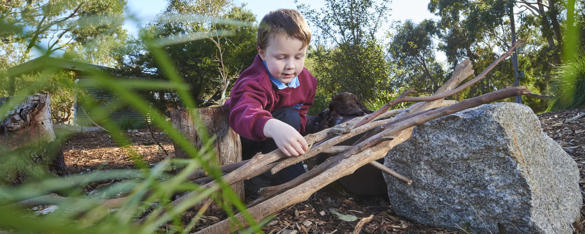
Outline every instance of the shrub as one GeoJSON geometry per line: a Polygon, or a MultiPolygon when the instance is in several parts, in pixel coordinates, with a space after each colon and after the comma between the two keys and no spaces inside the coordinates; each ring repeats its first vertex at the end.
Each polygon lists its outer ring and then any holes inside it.
{"type": "Polygon", "coordinates": [[[555,97],[549,104],[549,110],[567,109],[585,106],[585,57],[580,57],[559,67],[554,78],[551,82],[551,91],[555,97]]]}

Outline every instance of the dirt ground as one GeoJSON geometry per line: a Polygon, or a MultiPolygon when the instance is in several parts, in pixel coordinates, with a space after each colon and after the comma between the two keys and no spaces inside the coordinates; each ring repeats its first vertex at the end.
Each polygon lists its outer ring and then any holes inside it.
{"type": "MultiPolygon", "coordinates": [[[[314,195],[307,201],[288,208],[280,212],[262,229],[267,233],[347,233],[352,232],[361,226],[361,233],[410,233],[414,232],[437,233],[456,233],[458,232],[417,224],[395,215],[390,204],[385,197],[358,197],[346,192],[338,185],[332,184],[314,195]]],[[[67,167],[71,174],[103,168],[126,168],[134,166],[131,159],[121,150],[105,132],[84,132],[76,135],[66,142],[63,150],[67,167]]],[[[544,131],[562,146],[564,150],[574,158],[578,165],[581,177],[580,185],[583,193],[585,184],[585,108],[543,114],[539,116],[544,131]]],[[[153,164],[169,155],[173,155],[174,151],[171,141],[163,134],[159,132],[152,133],[146,129],[129,131],[128,135],[134,144],[132,148],[143,157],[148,163],[153,164]]],[[[219,217],[207,216],[201,222],[210,224],[219,221],[219,217]]],[[[576,223],[577,230],[584,231],[585,219],[576,223]]],[[[581,208],[581,214],[585,217],[585,209],[581,208]]]]}

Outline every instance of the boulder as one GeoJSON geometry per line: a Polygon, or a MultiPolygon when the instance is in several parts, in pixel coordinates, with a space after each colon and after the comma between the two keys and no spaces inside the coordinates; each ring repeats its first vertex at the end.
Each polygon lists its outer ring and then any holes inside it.
{"type": "Polygon", "coordinates": [[[394,178],[384,175],[387,185],[389,199],[394,211],[399,215],[423,224],[482,233],[573,233],[572,225],[580,216],[582,197],[579,186],[579,172],[576,162],[555,142],[542,131],[539,120],[529,107],[511,102],[484,105],[428,122],[415,128],[412,137],[389,152],[385,158],[385,165],[410,178],[415,182],[410,186],[394,178]]]}

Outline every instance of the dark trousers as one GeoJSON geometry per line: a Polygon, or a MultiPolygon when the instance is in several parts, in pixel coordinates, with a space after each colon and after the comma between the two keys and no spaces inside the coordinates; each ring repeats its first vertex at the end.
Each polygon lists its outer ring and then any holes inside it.
{"type": "MultiPolygon", "coordinates": [[[[259,176],[258,181],[251,187],[263,187],[281,184],[291,180],[305,172],[305,170],[301,162],[284,169],[273,175],[269,171],[259,176]]],[[[278,148],[277,147],[273,139],[268,139],[264,141],[255,141],[241,137],[243,159],[250,159],[259,152],[263,153],[268,153],[278,148]]],[[[301,125],[299,113],[292,107],[275,109],[271,114],[274,118],[284,122],[299,130],[301,125]]]]}

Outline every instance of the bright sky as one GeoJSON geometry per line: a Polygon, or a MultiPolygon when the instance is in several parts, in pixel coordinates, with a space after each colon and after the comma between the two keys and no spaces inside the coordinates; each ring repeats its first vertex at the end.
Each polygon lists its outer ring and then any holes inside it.
{"type": "MultiPolygon", "coordinates": [[[[391,9],[390,16],[391,20],[403,21],[409,19],[415,22],[419,22],[425,19],[436,17],[428,11],[427,6],[430,0],[395,0],[390,5],[391,9]]],[[[143,25],[147,23],[166,8],[167,4],[167,0],[128,0],[128,6],[127,13],[134,15],[139,20],[139,24],[143,25]]],[[[255,14],[258,22],[267,13],[272,10],[283,8],[289,8],[296,9],[296,5],[293,0],[282,0],[278,1],[268,0],[234,0],[235,5],[246,4],[246,8],[250,10],[255,14]]],[[[324,6],[324,0],[302,0],[299,2],[308,3],[313,8],[317,9],[324,6]]],[[[137,25],[130,20],[127,20],[124,26],[131,35],[135,35],[137,31],[137,25]]]]}

